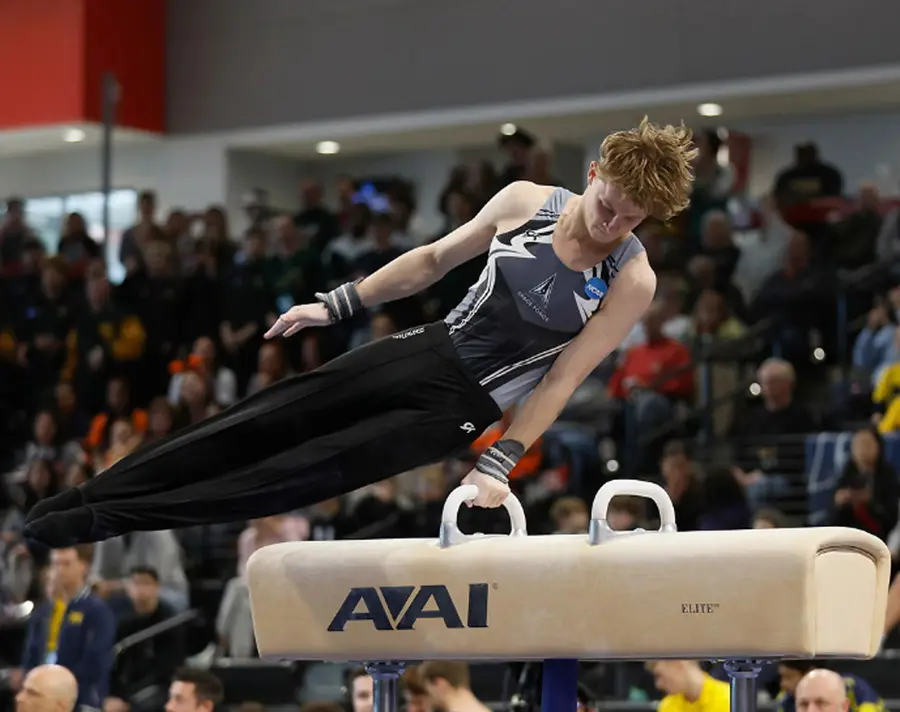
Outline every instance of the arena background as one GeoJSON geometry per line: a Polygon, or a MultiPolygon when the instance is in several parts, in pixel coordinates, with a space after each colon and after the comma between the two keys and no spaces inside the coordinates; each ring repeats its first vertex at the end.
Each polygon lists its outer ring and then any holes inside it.
{"type": "MultiPolygon", "coordinates": [[[[891,412],[900,353],[893,336],[900,311],[900,183],[900,14],[891,0],[672,1],[466,0],[443,4],[427,0],[130,0],[5,0],[0,3],[0,193],[7,207],[0,234],[0,468],[5,473],[0,501],[0,662],[8,685],[0,704],[12,706],[28,623],[46,604],[48,553],[22,545],[20,516],[39,498],[88,476],[149,439],[206,416],[239,395],[327,360],[347,347],[445,313],[479,265],[462,267],[450,286],[321,338],[301,339],[284,350],[260,350],[259,334],[270,314],[316,285],[358,272],[456,225],[507,179],[522,178],[578,189],[605,133],[640,122],[686,122],[705,145],[702,189],[685,218],[639,231],[661,276],[662,334],[683,350],[637,390],[606,388],[638,367],[627,357],[657,325],[647,325],[583,387],[516,482],[536,532],[577,531],[584,504],[605,480],[626,474],[665,483],[691,528],[749,527],[768,517],[773,525],[847,524],[871,530],[898,551],[900,420],[891,412]],[[92,312],[85,284],[135,339],[93,369],[71,344],[92,312]],[[850,450],[853,433],[874,423],[884,436],[883,457],[870,467],[850,450]],[[849,508],[842,497],[861,473],[874,478],[849,508]],[[812,143],[819,158],[796,169],[794,158],[812,143]],[[361,242],[349,253],[333,246],[355,229],[361,242]],[[47,292],[49,271],[64,281],[47,292]],[[249,336],[228,344],[249,323],[249,336]]],[[[290,708],[316,700],[344,701],[345,670],[334,666],[261,663],[246,640],[239,565],[256,542],[295,538],[434,536],[434,507],[470,463],[471,454],[274,524],[210,528],[167,534],[175,559],[153,551],[101,572],[96,554],[90,579],[121,624],[114,672],[115,712],[161,709],[174,662],[210,667],[225,682],[226,704],[290,708]],[[162,578],[163,620],[135,625],[135,575],[162,578]]],[[[661,696],[641,664],[584,665],[584,685],[596,707],[644,710],[661,696]]],[[[473,690],[498,710],[535,690],[533,671],[481,664],[472,668],[473,690]]],[[[891,635],[877,660],[834,665],[869,681],[890,709],[900,709],[900,685],[891,635]]],[[[655,514],[623,501],[623,527],[651,522],[655,514]]],[[[473,513],[469,527],[501,532],[506,522],[473,513]]]]}

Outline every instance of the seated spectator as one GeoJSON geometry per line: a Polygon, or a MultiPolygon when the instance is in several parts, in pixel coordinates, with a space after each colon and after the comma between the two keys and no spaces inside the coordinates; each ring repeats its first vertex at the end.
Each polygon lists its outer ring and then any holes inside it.
{"type": "Polygon", "coordinates": [[[780,359],[769,358],[758,368],[757,377],[761,390],[762,401],[737,420],[732,435],[739,440],[738,476],[746,488],[748,501],[752,510],[790,497],[792,485],[797,486],[804,475],[802,444],[799,439],[793,440],[789,437],[815,431],[815,424],[807,409],[794,400],[796,377],[792,364],[780,359]]]}
{"type": "Polygon", "coordinates": [[[18,507],[23,514],[27,514],[35,504],[41,500],[54,495],[59,491],[58,478],[54,461],[43,459],[36,459],[27,464],[25,472],[25,479],[16,493],[18,507]]]}
{"type": "Polygon", "coordinates": [[[704,215],[702,223],[701,252],[713,260],[715,272],[715,285],[727,285],[731,283],[742,251],[734,244],[732,223],[728,213],[723,210],[711,210],[704,215]]]}
{"type": "Polygon", "coordinates": [[[677,526],[679,531],[692,531],[698,529],[700,520],[704,510],[704,497],[703,486],[697,475],[694,464],[690,459],[685,444],[680,441],[670,441],[664,446],[660,463],[660,468],[665,488],[675,508],[677,526]]]}
{"type": "Polygon", "coordinates": [[[324,270],[320,258],[321,252],[333,236],[332,231],[337,229],[336,222],[331,214],[326,212],[331,218],[327,225],[310,219],[311,215],[306,217],[302,227],[288,216],[280,216],[275,222],[276,244],[276,253],[267,259],[268,277],[280,306],[307,303],[315,300],[315,292],[324,290],[326,284],[324,270]],[[324,228],[324,238],[319,236],[324,228]]]}
{"type": "Polygon", "coordinates": [[[690,367],[692,358],[686,346],[664,335],[662,331],[665,309],[659,301],[655,301],[644,315],[643,322],[647,340],[646,344],[633,347],[628,351],[610,379],[608,387],[611,396],[622,401],[628,399],[634,406],[638,431],[651,431],[672,419],[672,404],[677,400],[694,400],[694,373],[690,367]]]}
{"type": "MultiPolygon", "coordinates": [[[[800,682],[811,672],[815,670],[826,670],[823,665],[813,660],[784,660],[779,662],[778,667],[781,691],[776,700],[776,712],[797,712],[795,698],[800,682]]],[[[867,681],[855,675],[847,674],[842,676],[849,704],[848,712],[882,712],[884,708],[884,702],[878,694],[867,681]]]]}
{"type": "Polygon", "coordinates": [[[169,402],[174,405],[179,402],[181,391],[181,382],[186,371],[194,371],[210,382],[210,388],[214,401],[224,408],[234,404],[238,398],[238,388],[237,379],[234,371],[219,364],[217,351],[214,341],[206,336],[195,339],[191,353],[185,361],[170,365],[171,379],[169,384],[168,393],[169,402]]]}
{"type": "MultiPolygon", "coordinates": [[[[127,380],[122,377],[115,377],[108,381],[106,387],[106,397],[104,409],[93,418],[85,442],[85,451],[103,458],[111,443],[112,427],[118,421],[124,421],[130,423],[133,434],[140,436],[146,432],[148,424],[147,412],[143,409],[134,407],[132,403],[131,389],[127,380]]],[[[104,467],[109,466],[107,462],[104,467]]]]}
{"type": "Polygon", "coordinates": [[[54,463],[59,458],[58,437],[58,426],[55,415],[49,410],[37,412],[34,420],[32,432],[32,439],[26,444],[25,453],[25,464],[38,460],[46,460],[54,463]]]}
{"type": "Polygon", "coordinates": [[[607,512],[607,522],[614,531],[631,531],[646,525],[646,510],[643,498],[628,496],[616,496],[611,500],[607,512]]]}
{"type": "Polygon", "coordinates": [[[885,541],[898,522],[898,504],[900,500],[900,480],[894,467],[885,459],[884,442],[879,432],[873,427],[867,427],[856,431],[851,442],[851,455],[846,464],[837,485],[831,519],[833,525],[857,528],[868,532],[885,541]]]}
{"type": "Polygon", "coordinates": [[[359,257],[370,249],[368,234],[372,216],[370,209],[364,203],[355,203],[350,207],[349,220],[344,233],[329,243],[322,256],[328,277],[328,287],[332,288],[358,276],[355,270],[356,261],[359,257]]]}
{"type": "Polygon", "coordinates": [[[436,707],[457,712],[490,712],[489,708],[476,698],[470,687],[470,681],[468,664],[464,662],[438,661],[424,663],[418,667],[418,671],[430,699],[436,707]]]}
{"type": "Polygon", "coordinates": [[[213,399],[208,381],[204,379],[195,371],[187,371],[180,383],[180,395],[175,409],[176,417],[176,425],[185,427],[196,424],[215,414],[218,410],[218,406],[213,399]]]}
{"type": "Polygon", "coordinates": [[[143,442],[143,434],[135,432],[132,420],[121,418],[114,421],[111,426],[107,450],[98,454],[94,461],[95,468],[101,472],[138,449],[143,442]]]}
{"type": "MultiPolygon", "coordinates": [[[[315,181],[307,180],[302,183],[300,192],[302,208],[293,218],[293,223],[304,243],[316,255],[321,255],[331,240],[338,236],[340,232],[340,226],[337,217],[324,203],[323,189],[321,184],[315,181]]],[[[278,232],[285,230],[282,225],[278,232]]]]}
{"type": "Polygon", "coordinates": [[[759,223],[758,228],[742,235],[743,247],[734,278],[734,282],[747,302],[753,302],[768,277],[775,272],[783,261],[793,229],[787,224],[778,209],[772,196],[768,195],[761,200],[757,216],[759,223]]]}
{"type": "MultiPolygon", "coordinates": [[[[661,275],[658,281],[655,301],[659,303],[662,312],[661,317],[663,323],[661,329],[663,335],[668,338],[683,341],[691,325],[690,317],[684,313],[686,294],[686,285],[682,279],[671,275],[661,275]]],[[[641,346],[647,344],[647,336],[643,321],[639,321],[620,345],[618,350],[621,356],[636,346],[641,346]]]]}
{"type": "Polygon", "coordinates": [[[246,564],[252,554],[263,547],[279,543],[295,541],[304,541],[310,537],[310,523],[303,517],[292,515],[278,515],[260,519],[252,520],[249,525],[241,534],[238,541],[238,554],[237,575],[242,578],[245,574],[246,564]]]}
{"type": "Polygon", "coordinates": [[[836,226],[830,245],[831,259],[837,267],[850,270],[866,266],[877,260],[877,244],[882,224],[883,218],[880,208],[880,197],[877,189],[873,184],[865,183],[860,188],[857,204],[854,210],[836,226]]]}
{"type": "Polygon", "coordinates": [[[702,253],[691,258],[687,266],[688,274],[691,288],[688,303],[692,309],[700,293],[706,290],[715,290],[722,294],[729,312],[742,320],[746,320],[748,316],[748,310],[742,293],[731,281],[721,282],[716,278],[716,262],[709,256],[702,253]]]}
{"type": "Polygon", "coordinates": [[[809,363],[810,336],[813,329],[825,330],[827,318],[832,320],[833,282],[819,269],[812,265],[809,239],[804,233],[795,231],[789,242],[785,261],[781,269],[772,274],[761,287],[751,308],[754,321],[770,318],[775,322],[774,338],[780,345],[787,358],[793,362],[809,363]]]}
{"type": "Polygon", "coordinates": [[[714,679],[702,670],[698,662],[683,660],[649,662],[648,667],[654,677],[656,688],[665,694],[658,707],[658,712],[728,712],[730,705],[730,689],[728,684],[714,679]]]}
{"type": "Polygon", "coordinates": [[[74,712],[78,698],[78,684],[73,674],[63,666],[45,664],[33,668],[25,677],[16,696],[16,712],[74,712]]]}
{"type": "Polygon", "coordinates": [[[403,693],[406,712],[436,712],[432,705],[423,681],[420,675],[418,666],[409,666],[404,672],[402,678],[403,693]]]}
{"type": "MultiPolygon", "coordinates": [[[[183,628],[173,628],[143,641],[124,648],[117,657],[110,687],[110,697],[105,701],[104,712],[123,712],[139,707],[143,709],[150,707],[151,698],[159,704],[165,699],[165,691],[177,667],[181,665],[185,657],[183,628]],[[141,703],[135,704],[134,697],[140,693],[141,703]]],[[[130,637],[172,618],[176,614],[169,605],[160,599],[159,575],[152,567],[134,567],[125,586],[129,605],[120,612],[116,642],[126,641],[130,637]]]]}
{"type": "Polygon", "coordinates": [[[157,200],[156,192],[150,190],[145,190],[138,195],[138,220],[136,224],[126,230],[122,235],[119,252],[119,261],[125,266],[127,275],[136,272],[144,266],[144,250],[146,245],[153,240],[165,239],[165,234],[156,222],[157,200]]]}
{"type": "Polygon", "coordinates": [[[704,511],[698,519],[698,530],[730,530],[751,528],[752,516],[742,485],[737,476],[730,468],[718,466],[710,469],[705,475],[702,486],[703,491],[704,511]]]}
{"type": "Polygon", "coordinates": [[[349,511],[343,498],[338,497],[327,500],[316,505],[309,511],[309,538],[316,541],[343,539],[356,532],[359,528],[355,519],[349,511]]]}
{"type": "Polygon", "coordinates": [[[689,253],[694,254],[698,248],[698,239],[702,231],[702,222],[705,215],[712,210],[724,210],[735,185],[735,174],[730,165],[723,165],[718,158],[724,142],[715,129],[706,129],[694,132],[694,142],[698,152],[694,163],[695,181],[691,196],[691,204],[685,214],[687,245],[689,253]]]}
{"type": "Polygon", "coordinates": [[[178,670],[172,678],[168,691],[168,700],[165,706],[166,712],[213,712],[224,700],[224,691],[222,683],[216,675],[209,671],[194,668],[184,667],[178,670]]]}
{"type": "Polygon", "coordinates": [[[151,443],[162,439],[172,433],[175,426],[175,410],[165,396],[158,396],[152,400],[147,410],[148,426],[144,438],[144,443],[151,443]]]}
{"type": "Polygon", "coordinates": [[[348,675],[348,680],[347,684],[352,712],[373,712],[374,702],[374,681],[364,668],[354,668],[348,675]]]}
{"type": "Polygon", "coordinates": [[[291,376],[295,375],[286,360],[284,349],[280,342],[268,342],[263,344],[258,353],[258,366],[256,372],[251,375],[246,395],[252,395],[269,386],[291,376]]]}
{"type": "Polygon", "coordinates": [[[119,307],[110,296],[110,286],[105,274],[92,274],[87,279],[87,307],[80,315],[67,338],[68,356],[63,371],[63,380],[73,381],[79,400],[89,412],[96,412],[102,409],[105,384],[108,378],[133,372],[144,353],[146,342],[146,332],[138,316],[119,307]]]}
{"type": "Polygon", "coordinates": [[[880,303],[871,308],[867,317],[866,326],[858,335],[853,347],[852,362],[854,367],[871,378],[873,387],[877,384],[882,374],[883,369],[895,362],[900,362],[900,349],[898,349],[896,334],[897,328],[892,318],[891,312],[886,304],[880,303]]]}
{"type": "Polygon", "coordinates": [[[790,526],[788,519],[780,510],[769,508],[766,508],[756,511],[753,521],[753,529],[764,529],[785,528],[790,526]]]}
{"type": "Polygon", "coordinates": [[[55,416],[58,427],[58,437],[60,442],[65,443],[74,440],[79,441],[88,435],[91,422],[90,416],[77,400],[76,392],[71,383],[61,382],[56,385],[55,392],[55,416]]]}
{"type": "Polygon", "coordinates": [[[158,574],[161,590],[160,597],[178,613],[188,607],[188,583],[183,567],[181,550],[175,537],[170,530],[147,532],[138,532],[109,539],[96,544],[94,559],[91,573],[95,590],[102,598],[107,599],[114,594],[124,593],[129,576],[129,572],[138,567],[154,569],[158,574]]]}
{"type": "MultiPolygon", "coordinates": [[[[554,533],[561,534],[582,534],[588,531],[590,515],[586,504],[580,497],[566,496],[556,500],[550,508],[550,518],[554,526],[554,533]]],[[[613,512],[613,504],[622,497],[614,498],[609,508],[610,517],[613,512]]],[[[618,523],[622,524],[623,517],[619,515],[618,523]]],[[[617,517],[621,512],[621,508],[617,508],[617,517]]]]}
{"type": "Polygon", "coordinates": [[[27,672],[45,663],[61,665],[71,671],[78,683],[78,705],[99,709],[107,695],[113,660],[112,648],[115,636],[115,618],[105,603],[91,591],[86,582],[91,562],[93,548],[90,544],[54,550],[51,554],[52,597],[35,610],[28,622],[27,638],[21,666],[27,672]]]}
{"type": "Polygon", "coordinates": [[[720,292],[712,290],[704,290],[699,295],[695,303],[691,324],[687,332],[688,339],[695,339],[700,336],[707,336],[717,339],[725,340],[738,339],[746,333],[746,328],[736,317],[728,313],[724,297],[720,292]]]}
{"type": "Polygon", "coordinates": [[[362,275],[370,275],[401,255],[406,251],[404,247],[400,246],[395,238],[393,221],[390,215],[382,213],[373,215],[365,250],[355,258],[352,269],[354,273],[362,275]]]}
{"type": "Polygon", "coordinates": [[[24,349],[23,356],[27,364],[27,374],[33,390],[36,394],[44,395],[50,392],[66,359],[66,342],[67,336],[75,321],[78,306],[68,285],[68,266],[62,258],[54,257],[46,260],[40,268],[40,289],[31,299],[26,299],[20,310],[24,317],[19,329],[19,342],[24,349]]]}
{"type": "Polygon", "coordinates": [[[10,270],[22,262],[26,243],[34,238],[34,233],[25,220],[24,201],[18,197],[10,197],[6,200],[5,211],[2,222],[0,222],[0,269],[10,270]]]}

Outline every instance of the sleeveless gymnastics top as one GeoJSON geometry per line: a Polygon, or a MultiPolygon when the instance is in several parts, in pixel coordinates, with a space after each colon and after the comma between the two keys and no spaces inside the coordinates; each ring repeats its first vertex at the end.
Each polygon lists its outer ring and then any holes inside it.
{"type": "Polygon", "coordinates": [[[569,342],[576,336],[599,307],[609,287],[625,263],[645,249],[632,233],[602,262],[583,272],[571,270],[560,261],[552,247],[552,236],[563,209],[574,193],[558,187],[533,217],[518,229],[495,236],[490,246],[486,267],[462,301],[445,319],[453,343],[460,357],[480,383],[503,410],[531,392],[569,342]]]}

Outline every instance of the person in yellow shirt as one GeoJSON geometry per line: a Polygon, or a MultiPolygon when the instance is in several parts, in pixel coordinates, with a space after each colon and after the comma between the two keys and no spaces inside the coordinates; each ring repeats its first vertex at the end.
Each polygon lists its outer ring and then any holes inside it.
{"type": "Polygon", "coordinates": [[[730,712],[730,690],[728,684],[714,679],[702,670],[698,662],[685,660],[657,661],[647,665],[654,676],[656,687],[666,695],[659,704],[658,712],[730,712]]]}

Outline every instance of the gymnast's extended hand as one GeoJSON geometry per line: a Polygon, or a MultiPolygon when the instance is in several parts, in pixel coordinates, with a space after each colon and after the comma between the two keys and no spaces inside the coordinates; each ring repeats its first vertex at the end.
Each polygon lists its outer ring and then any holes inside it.
{"type": "Polygon", "coordinates": [[[269,330],[265,333],[264,338],[271,339],[277,336],[289,337],[307,327],[319,327],[331,324],[333,320],[327,307],[324,303],[318,302],[310,304],[298,305],[281,314],[269,330]]]}
{"type": "Polygon", "coordinates": [[[474,484],[478,489],[478,495],[474,500],[467,502],[467,506],[476,506],[488,508],[501,507],[511,492],[508,484],[474,468],[461,482],[462,486],[474,484]]]}

